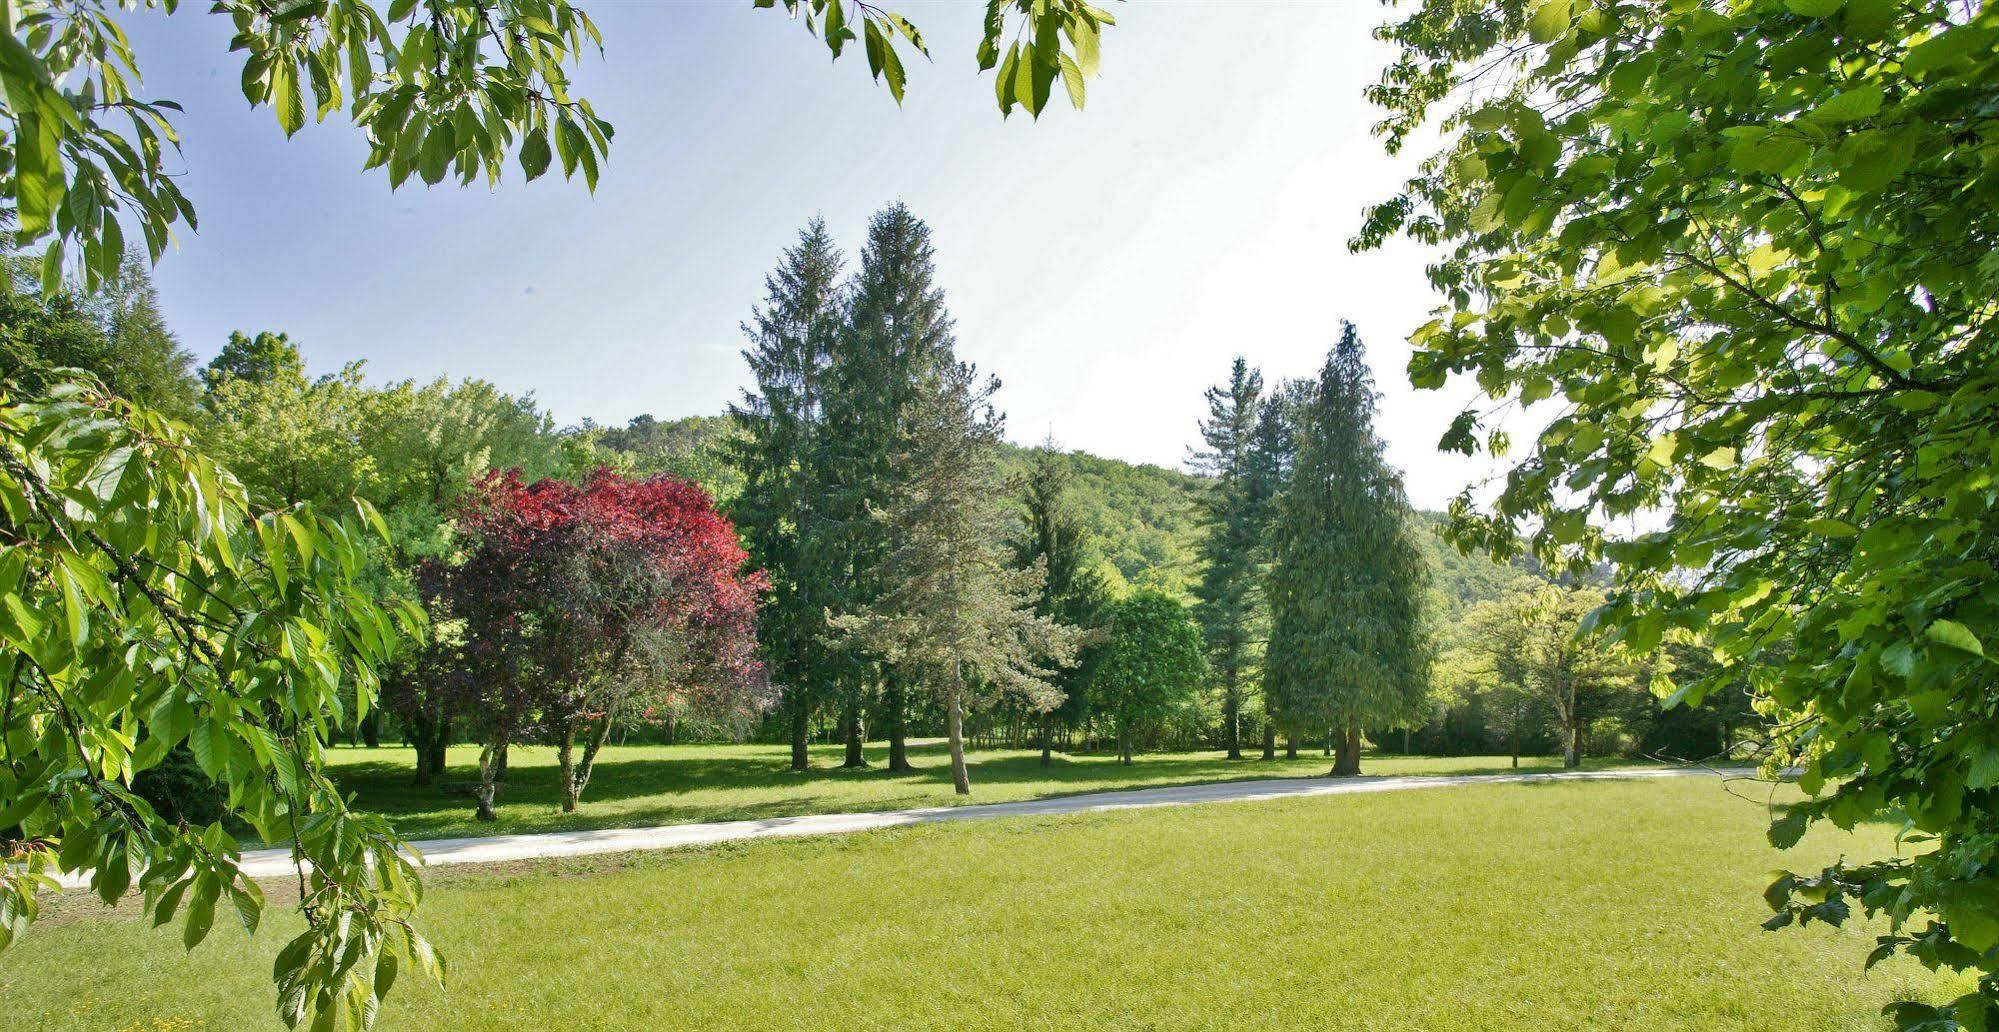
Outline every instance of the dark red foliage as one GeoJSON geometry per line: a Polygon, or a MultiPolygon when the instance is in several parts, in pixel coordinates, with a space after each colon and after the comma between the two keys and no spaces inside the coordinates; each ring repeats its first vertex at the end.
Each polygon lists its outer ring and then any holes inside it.
{"type": "Polygon", "coordinates": [[[636,481],[601,468],[579,485],[551,478],[526,484],[517,470],[491,474],[475,484],[458,515],[471,551],[445,578],[451,608],[466,621],[464,660],[497,718],[509,722],[533,711],[556,717],[601,707],[614,698],[645,706],[660,702],[712,710],[755,710],[767,702],[768,689],[754,649],[758,600],[769,584],[763,573],[743,571],[747,559],[732,524],[700,487],[663,475],[636,481]],[[606,679],[644,683],[639,696],[606,683],[606,679]],[[505,699],[493,695],[500,685],[518,686],[505,699]]]}

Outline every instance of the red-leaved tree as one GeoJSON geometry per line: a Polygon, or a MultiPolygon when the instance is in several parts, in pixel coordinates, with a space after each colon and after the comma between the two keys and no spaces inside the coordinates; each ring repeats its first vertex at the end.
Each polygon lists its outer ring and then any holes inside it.
{"type": "Polygon", "coordinates": [[[530,734],[552,738],[558,749],[564,812],[573,811],[589,779],[599,750],[618,719],[667,708],[723,721],[746,720],[769,706],[773,695],[755,652],[757,598],[768,586],[763,574],[743,571],[746,558],[732,525],[698,486],[663,475],[637,481],[600,468],[579,485],[559,480],[523,481],[518,471],[491,474],[475,485],[461,512],[460,527],[469,545],[462,562],[433,572],[438,599],[461,624],[457,652],[465,674],[466,712],[479,728],[483,744],[478,815],[491,820],[496,766],[508,743],[530,734]]]}

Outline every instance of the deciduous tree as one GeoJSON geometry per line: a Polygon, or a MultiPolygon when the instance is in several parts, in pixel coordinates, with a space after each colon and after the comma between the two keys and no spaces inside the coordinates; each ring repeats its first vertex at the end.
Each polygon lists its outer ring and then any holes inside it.
{"type": "Polygon", "coordinates": [[[1108,641],[1091,680],[1097,710],[1109,718],[1116,730],[1118,757],[1122,764],[1132,763],[1134,737],[1191,701],[1208,673],[1201,630],[1184,604],[1158,591],[1142,590],[1114,604],[1108,641]]]}
{"type": "Polygon", "coordinates": [[[0,400],[0,836],[0,949],[26,929],[56,869],[84,873],[107,904],[137,889],[156,924],[182,917],[182,940],[190,948],[205,939],[223,899],[253,932],[263,909],[262,891],[240,870],[238,841],[222,821],[199,827],[166,819],[132,789],[132,781],[185,743],[204,777],[226,788],[227,811],[264,841],[291,843],[306,927],[277,954],[278,1012],[289,1025],[314,1015],[363,1025],[404,963],[441,977],[437,955],[410,922],[418,896],[414,870],[386,819],[353,811],[325,771],[324,750],[349,703],[363,712],[373,704],[377,673],[422,618],[414,608],[377,606],[357,580],[363,530],[304,504],[273,511],[255,507],[234,477],[201,455],[176,424],[108,396],[94,383],[65,383],[37,401],[0,400]]]}
{"type": "MultiPolygon", "coordinates": [[[[1999,635],[1999,524],[1986,483],[1998,434],[1993,296],[1999,293],[1999,184],[1990,163],[1999,124],[1999,8],[1934,0],[1764,0],[1730,5],[1552,0],[1475,5],[1434,0],[1382,30],[1402,55],[1374,90],[1392,149],[1435,116],[1448,136],[1408,189],[1374,210],[1356,243],[1366,247],[1400,231],[1444,249],[1430,275],[1446,304],[1416,336],[1411,378],[1421,388],[1475,376],[1491,401],[1463,414],[1443,444],[1465,451],[1507,443],[1487,409],[1523,401],[1546,421],[1491,503],[1458,505],[1465,538],[1501,549],[1530,548],[1550,563],[1616,560],[1619,582],[1600,623],[1638,653],[1650,652],[1673,630],[1710,637],[1721,666],[1685,698],[1747,679],[1783,723],[1781,763],[1799,763],[1811,801],[1777,820],[1771,838],[1787,847],[1818,819],[1849,826],[1883,812],[1903,813],[1930,841],[1888,860],[1784,876],[1772,891],[1777,923],[1843,919],[1855,901],[1892,922],[1882,951],[1991,974],[1998,938],[1999,702],[1989,650],[1999,635]],[[1656,512],[1658,529],[1612,546],[1602,527],[1635,512],[1656,512]]],[[[1999,1016],[1999,985],[1989,977],[1948,1008],[1901,1007],[1903,1025],[1978,1027],[1999,1016]]]]}

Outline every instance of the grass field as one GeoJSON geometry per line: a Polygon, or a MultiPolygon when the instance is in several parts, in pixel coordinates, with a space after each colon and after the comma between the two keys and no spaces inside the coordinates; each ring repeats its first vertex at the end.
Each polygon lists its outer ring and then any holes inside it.
{"type": "MultiPolygon", "coordinates": [[[[759,842],[698,851],[432,873],[423,918],[454,964],[448,991],[403,983],[383,1011],[383,1029],[876,1028],[1304,1028],[1351,1030],[1879,1030],[1881,1004],[1902,994],[1935,999],[1960,987],[1899,958],[1862,975],[1870,929],[1761,931],[1760,891],[1780,855],[1763,843],[1766,812],[1705,778],[1654,782],[1503,785],[927,826],[828,839],[759,842]]],[[[72,898],[0,958],[0,1010],[9,1029],[250,1029],[271,1028],[269,959],[296,921],[275,914],[254,941],[232,923],[186,955],[174,929],[147,930],[129,914],[72,898]]],[[[1872,825],[1853,835],[1818,830],[1780,862],[1802,867],[1890,849],[1890,829],[1872,825]]]]}
{"type": "MultiPolygon", "coordinates": [[[[358,794],[359,806],[391,815],[405,836],[427,838],[751,819],[807,814],[1009,801],[1098,790],[1259,778],[1324,776],[1331,762],[1313,750],[1292,761],[1228,761],[1216,752],[1139,755],[1131,766],[1120,766],[1110,755],[1056,755],[1052,767],[1041,767],[1037,751],[978,751],[969,758],[973,795],[968,799],[954,795],[943,745],[923,744],[911,749],[912,773],[889,773],[885,745],[868,747],[869,769],[841,771],[839,746],[815,747],[813,769],[801,774],[788,771],[789,745],[612,746],[601,756],[578,813],[561,814],[553,748],[513,746],[495,823],[476,823],[469,788],[476,780],[477,747],[456,747],[450,750],[448,775],[442,787],[412,787],[413,753],[404,748],[340,748],[330,754],[341,786],[358,794]]],[[[1367,774],[1445,774],[1502,772],[1509,768],[1508,757],[1382,757],[1369,757],[1363,768],[1367,774]]],[[[1522,758],[1522,769],[1559,770],[1553,758],[1522,758]]]]}

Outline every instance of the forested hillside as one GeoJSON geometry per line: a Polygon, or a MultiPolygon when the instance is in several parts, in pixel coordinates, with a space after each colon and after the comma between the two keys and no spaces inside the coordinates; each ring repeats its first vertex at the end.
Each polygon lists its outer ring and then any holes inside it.
{"type": "MultiPolygon", "coordinates": [[[[1072,472],[1068,501],[1089,534],[1087,549],[1108,581],[1121,593],[1133,588],[1156,588],[1184,598],[1189,597],[1198,572],[1194,545],[1200,532],[1195,502],[1204,479],[1183,471],[1101,457],[1085,452],[1064,452],[1072,472]]],[[[644,414],[617,428],[584,426],[599,446],[628,460],[633,471],[669,473],[701,483],[725,503],[741,489],[740,478],[722,458],[722,442],[731,431],[727,416],[689,416],[665,421],[644,414]]],[[[1521,570],[1478,556],[1465,556],[1439,536],[1446,517],[1438,513],[1418,512],[1423,528],[1417,535],[1431,569],[1431,613],[1444,636],[1471,604],[1500,596],[1508,584],[1525,575],[1521,570]]],[[[1024,474],[1032,448],[1007,443],[1001,463],[1012,481],[1024,474]]]]}

